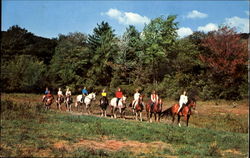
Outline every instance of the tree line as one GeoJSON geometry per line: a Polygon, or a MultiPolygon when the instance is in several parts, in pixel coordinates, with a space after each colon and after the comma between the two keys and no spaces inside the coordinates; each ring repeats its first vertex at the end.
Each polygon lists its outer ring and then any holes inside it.
{"type": "Polygon", "coordinates": [[[132,95],[137,87],[144,93],[149,94],[154,89],[158,92],[160,96],[177,99],[183,90],[187,90],[189,94],[200,98],[204,100],[213,99],[241,99],[247,97],[248,93],[247,62],[247,41],[250,34],[240,34],[228,26],[222,26],[216,31],[212,31],[207,33],[201,32],[194,32],[193,34],[181,39],[177,36],[178,23],[174,14],[167,17],[162,16],[151,20],[140,33],[135,26],[131,25],[127,27],[125,32],[121,36],[117,36],[114,29],[106,22],[102,22],[95,27],[92,34],[87,34],[79,32],[69,33],[67,35],[59,34],[57,38],[50,39],[36,36],[27,30],[16,25],[11,27],[6,31],[1,31],[1,92],[8,92],[42,93],[46,86],[55,91],[60,87],[64,89],[68,87],[77,95],[85,85],[89,90],[99,92],[104,88],[113,93],[117,87],[121,87],[126,94],[132,95]]]}

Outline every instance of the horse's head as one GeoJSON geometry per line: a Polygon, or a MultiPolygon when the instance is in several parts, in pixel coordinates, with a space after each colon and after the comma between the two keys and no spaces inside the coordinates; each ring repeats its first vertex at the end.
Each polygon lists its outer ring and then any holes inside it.
{"type": "Polygon", "coordinates": [[[93,91],[90,95],[90,98],[94,100],[96,99],[96,95],[93,91]]]}
{"type": "Polygon", "coordinates": [[[126,104],[126,97],[123,95],[121,99],[122,103],[125,104],[126,104]]]}
{"type": "Polygon", "coordinates": [[[196,100],[194,99],[189,99],[188,102],[188,106],[194,109],[195,111],[196,105],[196,100]]]}

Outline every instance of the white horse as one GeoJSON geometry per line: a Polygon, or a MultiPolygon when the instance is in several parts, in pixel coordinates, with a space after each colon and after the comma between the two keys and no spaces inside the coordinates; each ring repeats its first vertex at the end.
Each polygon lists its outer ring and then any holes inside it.
{"type": "Polygon", "coordinates": [[[111,117],[117,118],[116,113],[117,109],[119,109],[119,112],[121,116],[121,118],[124,118],[125,119],[124,115],[124,111],[126,107],[126,98],[124,95],[119,101],[117,106],[117,98],[112,98],[110,103],[111,109],[111,117]]]}
{"type": "Polygon", "coordinates": [[[89,110],[92,100],[95,100],[96,94],[92,92],[93,93],[91,93],[84,98],[84,101],[82,101],[82,96],[83,98],[82,94],[77,96],[76,98],[75,107],[77,107],[77,111],[79,107],[81,105],[83,105],[83,102],[85,104],[87,112],[88,112],[89,115],[90,113],[90,108],[89,110]]]}

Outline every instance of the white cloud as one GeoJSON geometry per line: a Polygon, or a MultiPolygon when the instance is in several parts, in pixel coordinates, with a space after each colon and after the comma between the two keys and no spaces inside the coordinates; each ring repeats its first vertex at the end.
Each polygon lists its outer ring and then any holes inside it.
{"type": "Polygon", "coordinates": [[[217,24],[209,23],[208,24],[204,26],[200,26],[196,29],[199,31],[203,31],[206,32],[218,30],[218,28],[217,24]]]}
{"type": "Polygon", "coordinates": [[[151,21],[150,20],[148,17],[139,15],[139,14],[131,12],[123,12],[116,9],[112,9],[112,8],[110,9],[106,12],[105,13],[101,13],[101,15],[106,15],[116,20],[120,23],[126,25],[140,25],[147,24],[151,21]]]}
{"type": "Polygon", "coordinates": [[[109,9],[109,11],[105,13],[103,13],[113,18],[117,18],[121,16],[122,13],[118,10],[116,9],[111,9],[113,8],[109,9]]]}
{"type": "Polygon", "coordinates": [[[192,29],[191,29],[188,27],[182,27],[177,30],[177,34],[178,34],[180,38],[181,36],[181,38],[192,34],[193,33],[192,29]]]}
{"type": "Polygon", "coordinates": [[[247,18],[242,18],[235,16],[234,17],[228,18],[225,19],[225,24],[231,27],[235,27],[239,32],[245,33],[249,33],[249,19],[247,18]]]}
{"type": "Polygon", "coordinates": [[[187,18],[193,18],[191,19],[198,18],[206,18],[208,15],[204,13],[202,13],[196,10],[192,10],[194,11],[188,13],[187,18]]]}

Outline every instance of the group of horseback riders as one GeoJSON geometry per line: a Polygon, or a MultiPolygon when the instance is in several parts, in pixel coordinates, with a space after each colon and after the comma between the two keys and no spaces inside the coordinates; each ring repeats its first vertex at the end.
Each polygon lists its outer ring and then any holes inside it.
{"type": "MultiPolygon", "coordinates": [[[[180,97],[179,102],[179,106],[178,113],[180,112],[184,104],[185,105],[187,103],[188,99],[187,95],[185,90],[182,95],[180,97]]],[[[141,100],[142,98],[144,96],[139,93],[139,89],[136,89],[134,95],[134,99],[132,102],[132,108],[135,109],[135,105],[137,105],[141,96],[141,100]]],[[[159,97],[155,90],[153,90],[150,97],[151,104],[151,108],[156,102],[158,102],[159,97]]],[[[54,98],[47,86],[46,88],[45,93],[45,94],[43,97],[43,101],[47,102],[46,101],[47,99],[51,99],[53,100],[54,98]]],[[[123,91],[122,93],[121,88],[118,87],[117,91],[115,92],[115,96],[117,99],[116,103],[118,104],[119,100],[123,97],[123,91]]],[[[63,93],[61,89],[62,88],[59,88],[57,93],[57,97],[56,101],[60,100],[59,99],[64,97],[63,93]]],[[[69,97],[71,102],[73,102],[73,98],[71,96],[72,94],[69,88],[67,88],[65,94],[66,97],[69,97]]],[[[87,95],[88,95],[88,91],[87,90],[85,86],[82,90],[82,102],[87,95]]],[[[101,94],[102,98],[103,99],[108,100],[107,97],[107,93],[105,89],[103,89],[101,94]]],[[[141,102],[142,106],[145,106],[144,102],[141,102]]]]}

